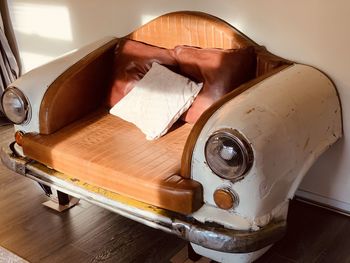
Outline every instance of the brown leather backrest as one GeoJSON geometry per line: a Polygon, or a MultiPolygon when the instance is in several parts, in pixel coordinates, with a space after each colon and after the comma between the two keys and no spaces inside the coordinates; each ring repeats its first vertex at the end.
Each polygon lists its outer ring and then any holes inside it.
{"type": "Polygon", "coordinates": [[[221,48],[225,49],[240,48],[248,46],[257,46],[254,42],[240,32],[224,21],[215,17],[201,12],[185,11],[181,11],[163,15],[142,26],[130,34],[127,37],[135,40],[166,48],[173,48],[178,45],[186,45],[204,48],[221,48]]]}
{"type": "MultiPolygon", "coordinates": [[[[103,99],[107,95],[108,85],[112,72],[114,41],[97,50],[74,65],[64,73],[50,86],[45,95],[42,102],[39,115],[40,121],[40,133],[45,134],[49,134],[54,132],[68,124],[78,119],[98,106],[103,99]]],[[[178,45],[186,45],[195,46],[203,48],[213,48],[234,49],[254,46],[257,50],[261,48],[255,43],[230,25],[218,18],[201,12],[183,11],[163,15],[157,18],[136,30],[126,37],[164,48],[173,48],[178,45]]],[[[270,54],[266,55],[263,50],[259,56],[256,71],[258,76],[266,73],[277,65],[279,61],[273,61],[274,55],[270,54]]]]}
{"type": "Polygon", "coordinates": [[[179,45],[185,45],[206,48],[213,48],[232,49],[243,48],[249,46],[254,46],[257,58],[256,71],[256,77],[259,77],[280,66],[291,64],[291,62],[276,56],[268,52],[264,47],[260,46],[232,26],[226,22],[218,18],[205,13],[192,11],[180,11],[163,15],[142,26],[127,36],[128,38],[157,46],[171,49],[179,45]]]}

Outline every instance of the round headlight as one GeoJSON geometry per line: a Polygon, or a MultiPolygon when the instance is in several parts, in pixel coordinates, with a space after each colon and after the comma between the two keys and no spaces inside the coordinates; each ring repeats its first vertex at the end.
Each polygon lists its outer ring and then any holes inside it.
{"type": "Polygon", "coordinates": [[[241,179],[244,175],[250,168],[253,162],[253,153],[252,149],[245,139],[238,131],[229,129],[224,129],[216,132],[210,136],[206,144],[205,149],[205,157],[208,165],[213,172],[219,176],[223,178],[235,181],[241,179]]]}
{"type": "Polygon", "coordinates": [[[21,124],[27,120],[29,109],[29,105],[27,100],[23,93],[18,89],[13,87],[10,87],[5,90],[2,97],[2,105],[4,113],[9,120],[15,124],[21,124]]]}

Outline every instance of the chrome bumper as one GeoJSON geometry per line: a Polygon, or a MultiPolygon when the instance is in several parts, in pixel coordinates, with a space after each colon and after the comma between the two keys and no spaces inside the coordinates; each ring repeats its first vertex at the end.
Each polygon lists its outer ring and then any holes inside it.
{"type": "Polygon", "coordinates": [[[286,228],[286,221],[272,222],[256,231],[248,231],[227,229],[222,226],[211,223],[202,224],[190,216],[186,216],[152,206],[91,185],[58,172],[47,167],[37,162],[17,155],[8,147],[2,147],[0,154],[3,164],[10,169],[37,182],[47,185],[60,191],[102,207],[145,225],[170,233],[196,244],[206,248],[218,251],[232,253],[246,253],[255,251],[274,243],[284,236],[286,228]]]}

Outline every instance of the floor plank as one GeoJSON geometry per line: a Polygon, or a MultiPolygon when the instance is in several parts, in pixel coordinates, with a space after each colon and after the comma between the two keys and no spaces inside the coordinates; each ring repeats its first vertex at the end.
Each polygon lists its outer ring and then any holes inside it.
{"type": "MultiPolygon", "coordinates": [[[[288,224],[287,235],[280,241],[275,244],[272,249],[259,260],[258,263],[277,262],[274,258],[283,257],[293,262],[320,262],[334,245],[338,243],[340,235],[346,230],[350,231],[350,218],[315,206],[297,201],[291,201],[288,219],[288,224]]],[[[330,262],[346,262],[349,258],[350,251],[349,253],[350,246],[347,247],[339,248],[338,254],[344,252],[337,261],[327,261],[330,262]]],[[[341,237],[347,241],[350,245],[350,235],[341,237]]]]}
{"type": "Polygon", "coordinates": [[[92,262],[94,258],[94,257],[87,253],[77,248],[72,245],[65,245],[56,250],[52,251],[53,252],[48,255],[40,259],[40,262],[45,263],[54,263],[73,262],[77,263],[82,262],[92,262]]]}
{"type": "Polygon", "coordinates": [[[328,247],[327,247],[319,258],[318,258],[317,262],[322,263],[335,262],[339,262],[350,263],[350,220],[348,220],[342,227],[336,236],[333,243],[328,247]]]}

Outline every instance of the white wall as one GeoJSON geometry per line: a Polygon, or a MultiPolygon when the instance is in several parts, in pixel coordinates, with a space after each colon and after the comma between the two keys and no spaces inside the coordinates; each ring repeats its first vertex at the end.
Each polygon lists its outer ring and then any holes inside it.
{"type": "Polygon", "coordinates": [[[291,1],[269,0],[262,1],[256,0],[223,0],[214,2],[209,0],[179,0],[175,1],[167,0],[150,0],[146,1],[124,0],[62,0],[58,1],[38,0],[9,0],[10,10],[19,47],[22,57],[25,71],[51,59],[63,53],[106,35],[112,35],[123,36],[150,19],[164,13],[179,10],[194,10],[203,11],[222,18],[236,27],[257,42],[268,47],[270,51],[283,57],[302,63],[312,65],[322,70],[330,76],[337,86],[342,101],[345,137],[322,156],[306,177],[301,188],[320,197],[327,197],[324,201],[335,201],[339,205],[350,210],[350,143],[346,136],[350,131],[350,104],[345,103],[350,100],[350,54],[349,50],[350,44],[349,17],[350,2],[346,0],[297,0],[291,1]]]}

